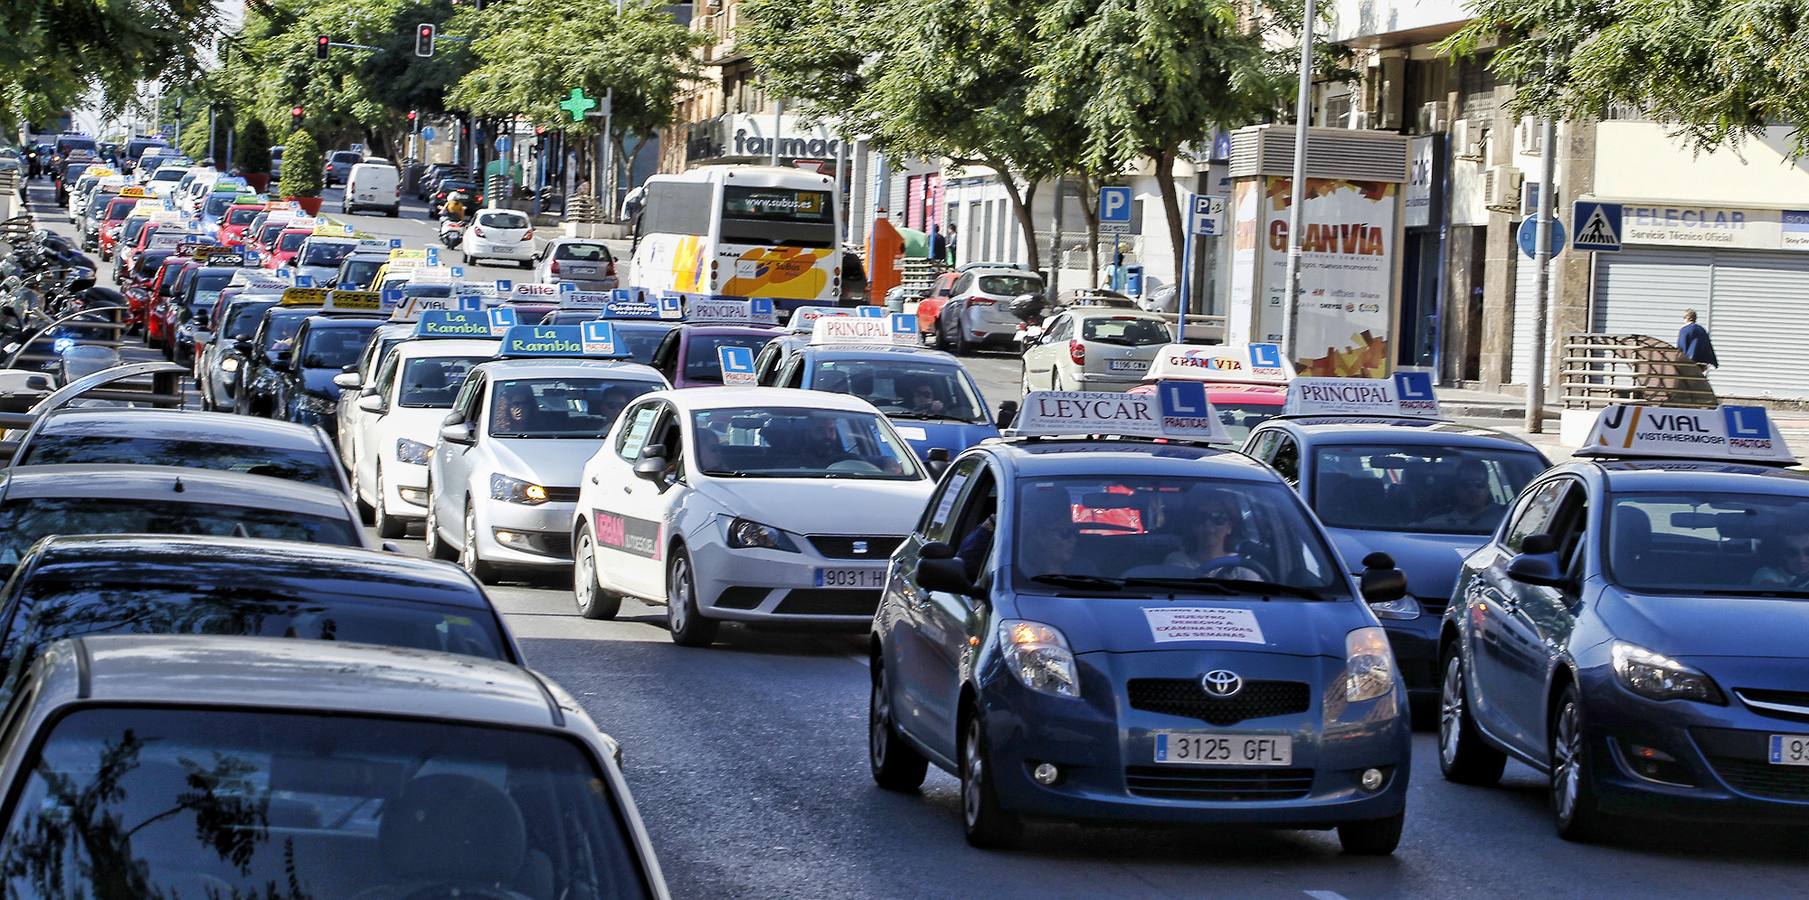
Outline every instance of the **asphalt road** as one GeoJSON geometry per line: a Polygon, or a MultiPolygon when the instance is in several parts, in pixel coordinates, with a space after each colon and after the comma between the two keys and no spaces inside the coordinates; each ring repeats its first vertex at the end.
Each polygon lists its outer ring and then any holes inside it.
{"type": "MultiPolygon", "coordinates": [[[[1034,827],[1019,851],[987,852],[967,848],[961,837],[956,780],[934,771],[920,796],[890,795],[871,784],[864,756],[868,672],[857,635],[786,635],[731,626],[713,649],[685,649],[668,642],[661,609],[628,601],[616,622],[593,622],[577,617],[568,582],[560,575],[490,589],[534,666],[570,689],[624,748],[627,775],[676,897],[1318,897],[1778,897],[1804,894],[1806,833],[1658,825],[1609,846],[1583,846],[1558,840],[1549,823],[1542,776],[1513,764],[1501,789],[1460,788],[1438,777],[1433,735],[1418,734],[1406,832],[1398,853],[1386,859],[1344,857],[1332,833],[1096,828],[1056,825],[1034,827]]],[[[991,402],[1016,396],[1016,360],[998,355],[972,365],[991,402]]],[[[435,231],[417,207],[412,218],[351,217],[371,233],[429,240],[435,231]]],[[[37,209],[55,229],[64,221],[42,203],[37,209]]],[[[422,543],[404,540],[405,553],[422,555],[422,543]]]]}

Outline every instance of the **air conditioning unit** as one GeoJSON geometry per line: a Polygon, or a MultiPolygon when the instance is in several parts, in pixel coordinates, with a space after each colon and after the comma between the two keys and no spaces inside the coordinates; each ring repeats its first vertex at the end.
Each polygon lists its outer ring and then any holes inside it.
{"type": "Polygon", "coordinates": [[[1518,211],[1521,201],[1520,193],[1523,177],[1521,171],[1511,166],[1491,166],[1485,170],[1483,190],[1485,207],[1493,210],[1518,211]]]}
{"type": "Polygon", "coordinates": [[[1405,85],[1405,67],[1406,59],[1404,55],[1380,58],[1377,67],[1379,69],[1371,127],[1382,130],[1393,130],[1402,128],[1405,85]]]}
{"type": "Polygon", "coordinates": [[[1451,143],[1455,157],[1459,159],[1479,161],[1484,157],[1481,137],[1482,129],[1467,119],[1460,118],[1451,124],[1451,143]]]}
{"type": "Polygon", "coordinates": [[[1419,110],[1417,122],[1419,134],[1431,134],[1444,130],[1445,120],[1444,103],[1437,101],[1423,103],[1419,110]]]}
{"type": "Polygon", "coordinates": [[[1516,145],[1520,154],[1527,155],[1536,155],[1542,152],[1543,121],[1535,117],[1523,117],[1516,127],[1516,145]]]}

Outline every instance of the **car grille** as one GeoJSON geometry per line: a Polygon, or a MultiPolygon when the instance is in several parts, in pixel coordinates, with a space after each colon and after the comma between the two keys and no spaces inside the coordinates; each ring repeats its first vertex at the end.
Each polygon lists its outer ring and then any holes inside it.
{"type": "Polygon", "coordinates": [[[1765,761],[1724,757],[1709,757],[1710,762],[1717,772],[1729,785],[1742,792],[1758,796],[1783,800],[1800,801],[1809,800],[1809,767],[1773,765],[1765,761]]]}
{"type": "Polygon", "coordinates": [[[1249,719],[1306,712],[1311,707],[1311,693],[1307,683],[1286,681],[1250,681],[1233,697],[1221,698],[1208,695],[1198,679],[1147,679],[1130,679],[1127,688],[1131,708],[1139,710],[1200,719],[1214,725],[1230,725],[1249,719]]]}
{"type": "Polygon", "coordinates": [[[1809,719],[1809,693],[1798,691],[1743,688],[1737,688],[1734,692],[1747,706],[1750,710],[1761,715],[1797,720],[1809,719]],[[1753,705],[1756,703],[1769,704],[1796,708],[1792,710],[1772,709],[1753,705]]]}
{"type": "Polygon", "coordinates": [[[576,502],[579,498],[580,488],[576,487],[544,487],[547,497],[547,502],[576,502]]]}
{"type": "Polygon", "coordinates": [[[1126,786],[1130,793],[1148,797],[1175,799],[1223,801],[1264,801],[1298,799],[1307,795],[1312,787],[1313,771],[1309,769],[1285,769],[1161,766],[1130,766],[1125,769],[1126,786]]]}
{"type": "Polygon", "coordinates": [[[793,589],[775,607],[774,612],[778,614],[803,615],[863,615],[870,616],[876,611],[881,595],[879,590],[813,589],[793,589]]]}
{"type": "Polygon", "coordinates": [[[819,553],[830,558],[879,560],[888,558],[904,538],[898,535],[811,535],[807,538],[819,553]],[[860,553],[855,550],[855,542],[866,542],[866,552],[860,553]]]}

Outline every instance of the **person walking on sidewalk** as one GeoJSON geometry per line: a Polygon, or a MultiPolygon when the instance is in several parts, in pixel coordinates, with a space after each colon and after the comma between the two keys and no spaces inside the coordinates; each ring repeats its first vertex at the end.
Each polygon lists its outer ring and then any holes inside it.
{"type": "Polygon", "coordinates": [[[1709,332],[1705,327],[1697,323],[1697,312],[1693,309],[1686,309],[1684,313],[1684,324],[1678,336],[1677,345],[1681,352],[1689,359],[1706,367],[1718,367],[1719,363],[1713,348],[1709,332]]]}

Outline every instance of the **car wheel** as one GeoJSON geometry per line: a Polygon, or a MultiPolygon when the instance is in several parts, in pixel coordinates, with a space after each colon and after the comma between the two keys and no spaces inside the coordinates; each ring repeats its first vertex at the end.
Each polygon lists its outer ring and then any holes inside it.
{"type": "Polygon", "coordinates": [[[961,315],[958,311],[953,318],[953,339],[947,348],[958,356],[967,356],[973,353],[973,344],[966,338],[961,315]]]}
{"type": "Polygon", "coordinates": [[[991,783],[991,768],[987,755],[982,717],[976,712],[969,716],[963,739],[960,766],[961,789],[965,837],[970,845],[982,848],[1008,848],[1016,844],[1022,833],[1022,822],[1018,817],[1002,808],[991,783]]]}
{"type": "Polygon", "coordinates": [[[1550,793],[1552,810],[1559,835],[1567,840],[1585,842],[1602,837],[1606,818],[1599,808],[1594,790],[1589,747],[1583,726],[1579,692],[1574,684],[1566,687],[1557,704],[1549,727],[1551,768],[1550,793]]]}
{"type": "Polygon", "coordinates": [[[356,507],[361,523],[365,525],[374,525],[375,508],[361,497],[355,487],[353,493],[356,507]]]}
{"type": "Polygon", "coordinates": [[[1446,652],[1441,688],[1438,736],[1440,769],[1446,779],[1456,783],[1474,785],[1492,785],[1498,783],[1502,776],[1506,760],[1505,754],[1485,744],[1476,728],[1468,706],[1466,676],[1458,646],[1454,643],[1446,652]]]}
{"type": "Polygon", "coordinates": [[[880,787],[891,791],[912,792],[920,788],[927,774],[927,760],[903,740],[896,727],[892,712],[889,679],[881,657],[876,657],[872,663],[872,672],[869,717],[869,758],[871,774],[880,787]]]}
{"type": "Polygon", "coordinates": [[[588,527],[583,527],[575,543],[574,564],[574,592],[578,610],[584,618],[596,620],[610,620],[616,618],[622,605],[621,595],[603,592],[595,566],[594,539],[588,527]]]}
{"type": "Polygon", "coordinates": [[[713,642],[717,625],[715,621],[703,617],[698,608],[694,578],[688,556],[681,550],[676,550],[669,565],[667,584],[668,625],[672,641],[682,646],[706,646],[713,642]]]}
{"type": "Polygon", "coordinates": [[[1341,846],[1346,854],[1379,856],[1392,854],[1399,843],[1404,823],[1404,812],[1387,818],[1352,822],[1338,825],[1337,831],[1341,846]]]}
{"type": "Polygon", "coordinates": [[[459,564],[476,580],[484,584],[493,584],[497,579],[495,570],[492,565],[482,560],[478,548],[478,533],[474,508],[468,502],[465,508],[463,523],[463,545],[458,555],[459,564]]]}
{"type": "Polygon", "coordinates": [[[380,466],[375,473],[375,499],[373,505],[373,525],[379,537],[385,539],[402,538],[405,534],[406,526],[403,521],[387,514],[385,498],[386,494],[380,466]]]}
{"type": "Polygon", "coordinates": [[[445,540],[440,531],[440,524],[437,519],[437,504],[432,496],[432,487],[430,483],[429,488],[429,504],[425,527],[424,539],[429,557],[437,560],[454,561],[458,559],[458,552],[445,540]]]}

